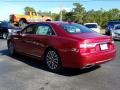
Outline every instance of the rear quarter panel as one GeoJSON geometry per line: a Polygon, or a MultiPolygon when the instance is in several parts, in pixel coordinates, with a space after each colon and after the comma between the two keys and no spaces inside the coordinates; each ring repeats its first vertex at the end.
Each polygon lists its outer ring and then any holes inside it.
{"type": "Polygon", "coordinates": [[[67,37],[57,36],[58,37],[55,36],[53,37],[48,40],[49,46],[54,47],[56,49],[60,56],[62,63],[63,66],[66,67],[73,66],[75,63],[75,59],[77,59],[77,57],[79,53],[78,54],[79,50],[79,45],[78,40],[67,37]]]}

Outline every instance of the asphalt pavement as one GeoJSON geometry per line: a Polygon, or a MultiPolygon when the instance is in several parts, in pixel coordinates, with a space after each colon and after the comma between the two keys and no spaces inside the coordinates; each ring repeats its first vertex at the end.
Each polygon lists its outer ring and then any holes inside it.
{"type": "Polygon", "coordinates": [[[114,61],[113,61],[103,64],[99,67],[95,67],[88,69],[83,70],[77,69],[73,69],[67,68],[62,71],[63,72],[57,73],[53,73],[48,71],[46,67],[43,63],[39,61],[25,56],[19,55],[17,55],[14,57],[9,56],[7,48],[6,40],[0,39],[0,90],[120,90],[120,41],[115,41],[116,44],[118,49],[117,55],[114,61]]]}

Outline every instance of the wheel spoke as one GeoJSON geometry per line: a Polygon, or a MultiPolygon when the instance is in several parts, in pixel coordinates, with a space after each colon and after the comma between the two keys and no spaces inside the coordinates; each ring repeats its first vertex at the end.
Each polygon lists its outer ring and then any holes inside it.
{"type": "Polygon", "coordinates": [[[48,52],[50,53],[50,57],[53,58],[52,51],[48,52]]]}
{"type": "Polygon", "coordinates": [[[51,66],[51,63],[53,62],[49,61],[47,62],[48,66],[51,66]]]}
{"type": "Polygon", "coordinates": [[[54,59],[53,62],[56,64],[58,64],[58,59],[54,59]]]}

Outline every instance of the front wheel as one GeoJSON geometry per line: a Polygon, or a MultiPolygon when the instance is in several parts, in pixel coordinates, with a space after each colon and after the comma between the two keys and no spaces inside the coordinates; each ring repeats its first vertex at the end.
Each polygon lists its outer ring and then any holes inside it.
{"type": "Polygon", "coordinates": [[[47,50],[47,51],[45,55],[45,60],[46,64],[49,69],[50,70],[54,72],[57,72],[61,70],[62,69],[61,60],[60,62],[60,57],[56,51],[52,49],[51,49],[47,50]]]}

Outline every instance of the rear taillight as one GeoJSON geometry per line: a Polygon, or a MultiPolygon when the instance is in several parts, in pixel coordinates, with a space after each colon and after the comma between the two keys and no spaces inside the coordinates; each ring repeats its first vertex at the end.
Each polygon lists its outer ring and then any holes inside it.
{"type": "Polygon", "coordinates": [[[113,39],[111,43],[114,44],[114,43],[113,39]]]}
{"type": "Polygon", "coordinates": [[[109,43],[108,44],[109,49],[114,49],[115,45],[114,46],[114,41],[112,41],[109,43]]]}
{"type": "Polygon", "coordinates": [[[110,42],[106,42],[92,43],[83,43],[79,45],[80,49],[80,53],[83,55],[84,55],[97,52],[101,51],[110,50],[114,49],[115,47],[114,41],[108,41],[110,42]]]}
{"type": "Polygon", "coordinates": [[[80,44],[80,48],[93,48],[98,44],[96,43],[82,43],[84,44],[80,44]]]}
{"type": "Polygon", "coordinates": [[[99,51],[99,45],[96,43],[82,43],[84,44],[80,44],[80,53],[85,54],[96,52],[98,49],[99,51]]]}

